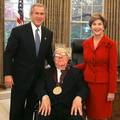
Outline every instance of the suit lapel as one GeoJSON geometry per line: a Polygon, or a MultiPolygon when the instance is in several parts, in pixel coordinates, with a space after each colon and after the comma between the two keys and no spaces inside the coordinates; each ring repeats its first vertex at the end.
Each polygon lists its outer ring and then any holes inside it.
{"type": "Polygon", "coordinates": [[[44,31],[43,27],[41,27],[41,33],[42,31],[41,36],[40,50],[41,48],[42,50],[44,46],[45,48],[44,44],[46,43],[47,38],[45,33],[45,29],[44,31]]]}
{"type": "Polygon", "coordinates": [[[65,74],[62,79],[63,79],[63,87],[65,85],[69,82],[70,82],[68,79],[69,76],[68,75],[70,71],[69,69],[65,74]]]}
{"type": "Polygon", "coordinates": [[[103,36],[95,49],[94,47],[94,44],[93,37],[91,37],[90,40],[89,47],[93,50],[91,51],[96,51],[102,44],[103,46],[103,44],[105,41],[103,36]]]}
{"type": "MultiPolygon", "coordinates": [[[[68,70],[69,71],[64,71],[66,72],[61,75],[61,81],[60,79],[61,82],[60,83],[61,87],[64,83],[67,76],[67,73],[70,71],[68,70]]],[[[53,71],[52,78],[57,85],[58,79],[57,78],[57,74],[58,74],[56,69],[53,71]]]]}
{"type": "Polygon", "coordinates": [[[27,38],[28,43],[27,41],[27,43],[29,47],[29,51],[30,50],[32,55],[35,57],[36,57],[35,43],[34,37],[31,25],[31,23],[28,23],[27,27],[26,25],[26,33],[28,37],[27,38]]]}
{"type": "Polygon", "coordinates": [[[102,46],[102,45],[106,44],[107,40],[105,37],[106,36],[103,36],[98,44],[96,48],[96,50],[102,46]]]}
{"type": "Polygon", "coordinates": [[[94,51],[94,47],[93,38],[92,36],[89,40],[89,42],[86,46],[86,48],[92,51],[94,51]]]}
{"type": "MultiPolygon", "coordinates": [[[[29,42],[28,43],[31,51],[31,55],[32,54],[36,57],[37,57],[36,54],[35,42],[33,33],[31,25],[31,23],[29,23],[26,29],[28,36],[28,38],[29,42]]],[[[47,41],[47,38],[45,29],[42,27],[41,28],[41,38],[40,47],[38,55],[39,58],[40,52],[44,51],[47,41]]]]}
{"type": "Polygon", "coordinates": [[[47,39],[48,39],[46,33],[45,29],[41,26],[41,39],[39,51],[38,57],[42,51],[43,52],[46,47],[47,39]]]}

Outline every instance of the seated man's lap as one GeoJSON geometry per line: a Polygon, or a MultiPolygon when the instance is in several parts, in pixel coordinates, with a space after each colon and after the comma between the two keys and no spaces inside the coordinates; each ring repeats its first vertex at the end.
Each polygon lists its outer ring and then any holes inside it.
{"type": "Polygon", "coordinates": [[[84,119],[80,116],[68,116],[64,117],[60,116],[62,117],[52,116],[43,116],[39,115],[39,117],[35,120],[82,120],[84,119]]]}
{"type": "Polygon", "coordinates": [[[58,105],[52,106],[52,108],[50,116],[43,116],[39,114],[38,117],[39,119],[37,120],[83,120],[83,118],[79,115],[76,116],[72,115],[71,117],[70,113],[70,109],[72,109],[65,106],[60,104],[61,105],[58,105]]]}

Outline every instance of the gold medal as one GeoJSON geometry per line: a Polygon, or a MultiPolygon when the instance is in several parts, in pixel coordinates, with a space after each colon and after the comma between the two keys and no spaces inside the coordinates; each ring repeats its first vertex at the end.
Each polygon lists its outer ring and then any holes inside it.
{"type": "Polygon", "coordinates": [[[60,86],[56,86],[53,90],[53,94],[58,95],[62,93],[62,88],[60,86]]]}

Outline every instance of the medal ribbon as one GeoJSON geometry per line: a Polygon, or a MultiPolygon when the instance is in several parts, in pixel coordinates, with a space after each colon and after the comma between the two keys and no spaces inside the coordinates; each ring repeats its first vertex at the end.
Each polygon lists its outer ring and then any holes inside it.
{"type": "Polygon", "coordinates": [[[61,82],[58,82],[57,77],[57,73],[54,74],[54,79],[56,83],[57,86],[58,84],[58,86],[62,84],[65,77],[68,71],[68,67],[69,68],[68,66],[65,70],[61,70],[60,81],[61,82]]]}

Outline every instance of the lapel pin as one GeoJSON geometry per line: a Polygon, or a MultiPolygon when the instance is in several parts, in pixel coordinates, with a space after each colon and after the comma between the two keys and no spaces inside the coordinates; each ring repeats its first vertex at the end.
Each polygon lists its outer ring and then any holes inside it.
{"type": "Polygon", "coordinates": [[[47,40],[47,37],[45,37],[44,40],[47,40]]]}

